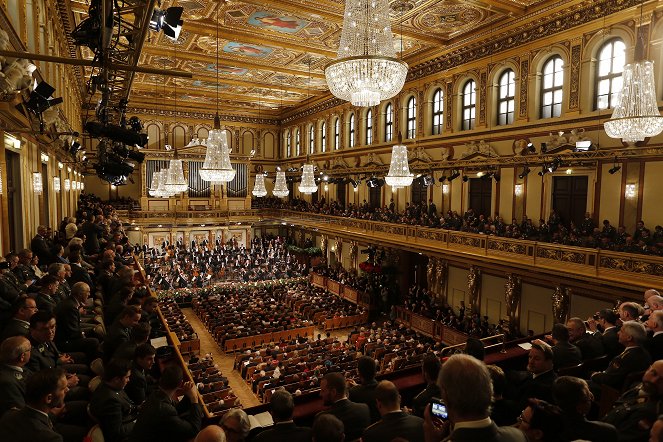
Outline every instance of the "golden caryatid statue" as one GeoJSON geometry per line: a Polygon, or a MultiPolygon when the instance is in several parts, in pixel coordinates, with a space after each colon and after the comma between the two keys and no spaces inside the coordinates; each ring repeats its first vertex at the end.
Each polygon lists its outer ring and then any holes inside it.
{"type": "Polygon", "coordinates": [[[350,246],[350,269],[353,270],[357,270],[358,247],[358,243],[355,241],[351,241],[350,246]]]}
{"type": "Polygon", "coordinates": [[[448,262],[444,260],[438,258],[437,261],[435,271],[435,286],[434,291],[443,302],[446,306],[447,303],[446,292],[447,283],[448,267],[448,262]]]}
{"type": "Polygon", "coordinates": [[[471,312],[473,313],[480,314],[480,302],[481,280],[481,272],[479,268],[473,265],[471,265],[469,269],[468,278],[467,276],[468,284],[468,296],[469,296],[471,312]]]}
{"type": "Polygon", "coordinates": [[[338,237],[336,237],[335,242],[335,255],[337,263],[338,263],[342,266],[343,265],[342,256],[342,247],[343,245],[342,238],[338,237]]]}
{"type": "Polygon", "coordinates": [[[505,286],[505,296],[507,316],[509,321],[510,330],[515,331],[519,330],[519,308],[521,300],[522,290],[522,282],[519,276],[512,274],[508,274],[505,286]]]}
{"type": "Polygon", "coordinates": [[[435,276],[435,271],[438,259],[434,257],[429,257],[428,260],[426,275],[427,281],[427,287],[429,291],[435,291],[435,285],[436,281],[435,276]]]}
{"type": "Polygon", "coordinates": [[[321,238],[320,243],[320,247],[322,255],[326,260],[327,255],[328,239],[327,235],[322,235],[321,238]]]}
{"type": "Polygon", "coordinates": [[[552,308],[553,318],[556,323],[560,323],[565,324],[568,318],[570,299],[573,290],[569,288],[565,288],[561,286],[557,286],[552,296],[552,308]]]}

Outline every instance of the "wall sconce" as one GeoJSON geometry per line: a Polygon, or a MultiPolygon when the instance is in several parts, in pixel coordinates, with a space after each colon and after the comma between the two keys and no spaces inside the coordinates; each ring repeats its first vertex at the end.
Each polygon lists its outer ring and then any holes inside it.
{"type": "Polygon", "coordinates": [[[444,195],[449,194],[450,188],[449,184],[443,184],[442,187],[442,191],[444,195]]]}
{"type": "Polygon", "coordinates": [[[324,186],[324,190],[325,192],[328,191],[328,184],[325,184],[324,186]]]}
{"type": "Polygon", "coordinates": [[[21,148],[21,141],[15,137],[11,135],[6,133],[5,136],[5,144],[17,150],[21,148]]]}
{"type": "Polygon", "coordinates": [[[629,199],[632,199],[636,197],[637,189],[637,185],[635,184],[626,184],[625,191],[625,197],[629,199]]]}
{"type": "Polygon", "coordinates": [[[523,193],[523,184],[516,184],[514,187],[514,194],[517,196],[521,196],[523,193]]]}
{"type": "Polygon", "coordinates": [[[59,177],[54,177],[53,182],[54,191],[56,192],[60,192],[61,188],[61,182],[59,177]]]}
{"type": "Polygon", "coordinates": [[[36,196],[37,195],[41,195],[43,191],[43,185],[41,173],[35,172],[33,174],[33,190],[36,196]]]}
{"type": "Polygon", "coordinates": [[[67,167],[68,174],[69,173],[73,172],[72,171],[71,167],[67,167]]]}
{"type": "Polygon", "coordinates": [[[47,163],[48,163],[49,159],[49,155],[47,153],[41,152],[41,161],[47,163]]]}
{"type": "Polygon", "coordinates": [[[76,189],[79,190],[81,189],[81,183],[82,182],[78,181],[76,183],[76,189]]]}
{"type": "Polygon", "coordinates": [[[64,181],[64,187],[65,191],[70,191],[71,185],[70,181],[67,177],[64,181]]]}
{"type": "Polygon", "coordinates": [[[0,195],[4,194],[3,193],[3,189],[2,172],[0,168],[0,195]]]}
{"type": "Polygon", "coordinates": [[[63,169],[64,165],[62,164],[64,163],[58,162],[58,167],[59,169],[63,169]]]}
{"type": "Polygon", "coordinates": [[[81,182],[80,185],[80,189],[82,190],[86,189],[85,188],[84,182],[81,182]]]}
{"type": "Polygon", "coordinates": [[[567,168],[565,172],[568,176],[569,175],[573,174],[573,169],[569,168],[567,168]]]}

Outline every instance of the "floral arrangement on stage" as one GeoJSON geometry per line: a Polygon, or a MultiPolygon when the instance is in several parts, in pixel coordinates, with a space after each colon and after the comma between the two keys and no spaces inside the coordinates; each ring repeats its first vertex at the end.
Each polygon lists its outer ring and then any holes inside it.
{"type": "Polygon", "coordinates": [[[368,261],[364,261],[359,264],[359,269],[366,273],[373,273],[378,274],[382,272],[382,266],[378,264],[374,264],[368,261]]]}

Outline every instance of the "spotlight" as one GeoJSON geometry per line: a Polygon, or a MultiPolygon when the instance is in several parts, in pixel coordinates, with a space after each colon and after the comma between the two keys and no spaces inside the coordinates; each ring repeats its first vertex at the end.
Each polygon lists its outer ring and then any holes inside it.
{"type": "Polygon", "coordinates": [[[468,182],[469,178],[469,176],[465,175],[462,177],[462,181],[464,182],[468,182]]]}
{"type": "Polygon", "coordinates": [[[495,173],[494,175],[493,173],[493,178],[495,181],[496,182],[500,182],[501,176],[499,174],[495,173]]]}
{"type": "Polygon", "coordinates": [[[76,156],[76,155],[78,151],[81,147],[81,145],[78,140],[77,140],[72,143],[70,148],[69,151],[70,152],[72,156],[76,156]]]}
{"type": "Polygon", "coordinates": [[[130,127],[134,132],[139,133],[143,130],[143,125],[140,119],[136,116],[132,116],[129,120],[128,122],[130,127]]]}
{"type": "Polygon", "coordinates": [[[427,187],[435,185],[434,184],[434,179],[429,175],[427,175],[423,177],[422,182],[423,186],[427,187]]]}
{"type": "Polygon", "coordinates": [[[461,175],[459,171],[455,170],[454,169],[448,179],[449,183],[450,182],[457,178],[461,175]]]}
{"type": "Polygon", "coordinates": [[[542,170],[538,172],[538,174],[539,176],[543,176],[548,172],[548,168],[547,164],[544,163],[543,167],[542,165],[542,170]]]}
{"type": "Polygon", "coordinates": [[[63,102],[63,98],[48,98],[55,92],[55,88],[50,85],[47,82],[43,81],[38,84],[30,94],[28,100],[25,104],[28,109],[36,115],[40,115],[47,109],[63,102]]]}
{"type": "Polygon", "coordinates": [[[443,175],[439,178],[439,182],[442,183],[447,180],[447,177],[444,175],[443,175]]]}
{"type": "Polygon", "coordinates": [[[523,170],[522,173],[517,176],[521,179],[522,179],[530,173],[530,168],[526,165],[523,170]]]}
{"type": "Polygon", "coordinates": [[[132,130],[126,129],[116,125],[104,125],[98,122],[87,122],[84,127],[91,137],[98,138],[107,138],[112,141],[121,143],[132,146],[144,147],[148,141],[148,137],[146,134],[136,133],[132,130]]]}
{"type": "Polygon", "coordinates": [[[619,171],[621,168],[622,167],[616,164],[612,167],[612,168],[608,170],[608,173],[612,175],[619,171]]]}
{"type": "Polygon", "coordinates": [[[531,153],[536,153],[536,149],[533,143],[531,142],[530,141],[527,145],[527,150],[531,153]]]}
{"type": "Polygon", "coordinates": [[[583,152],[592,150],[592,141],[590,140],[584,140],[580,141],[577,141],[574,150],[577,152],[583,152]]]}
{"type": "Polygon", "coordinates": [[[183,11],[183,7],[171,7],[164,11],[156,9],[153,12],[150,22],[150,29],[159,32],[161,29],[165,35],[173,40],[177,40],[182,29],[183,22],[181,18],[183,11]]]}
{"type": "Polygon", "coordinates": [[[542,142],[541,145],[541,153],[546,153],[547,151],[547,144],[544,142],[542,142]]]}

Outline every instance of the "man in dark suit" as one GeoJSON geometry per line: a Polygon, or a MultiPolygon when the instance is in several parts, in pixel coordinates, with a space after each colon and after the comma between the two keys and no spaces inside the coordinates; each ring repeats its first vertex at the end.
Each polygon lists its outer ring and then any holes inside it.
{"type": "Polygon", "coordinates": [[[569,342],[579,348],[581,352],[583,360],[598,358],[604,355],[603,343],[600,337],[593,334],[588,333],[585,324],[581,318],[573,317],[568,320],[566,326],[569,333],[569,342]]]}
{"type": "Polygon", "coordinates": [[[590,378],[590,388],[595,396],[599,397],[600,389],[600,385],[604,384],[616,389],[621,390],[629,374],[634,373],[641,372],[647,369],[651,363],[651,358],[649,354],[643,347],[646,341],[646,334],[645,327],[641,324],[635,321],[626,321],[618,332],[619,342],[626,349],[620,354],[612,359],[606,370],[592,374],[590,378]]]}
{"type": "Polygon", "coordinates": [[[57,301],[54,296],[58,289],[59,283],[56,277],[46,274],[38,283],[40,289],[36,296],[36,300],[38,309],[50,312],[54,311],[57,301]]]}
{"type": "Polygon", "coordinates": [[[22,292],[28,291],[29,287],[31,287],[34,281],[30,280],[24,283],[20,281],[15,271],[19,264],[20,260],[17,254],[9,253],[6,258],[9,263],[9,270],[3,270],[2,277],[3,289],[5,292],[5,299],[15,299],[22,292]]]}
{"type": "Polygon", "coordinates": [[[137,414],[137,407],[129,398],[124,390],[130,378],[130,366],[127,360],[113,360],[104,366],[103,382],[94,392],[91,398],[89,406],[90,413],[100,425],[105,440],[120,442],[126,440],[132,432],[137,414]]]}
{"type": "Polygon", "coordinates": [[[72,274],[69,280],[69,284],[73,286],[76,282],[83,282],[87,284],[92,290],[96,289],[94,283],[90,275],[86,269],[82,265],[82,260],[80,252],[72,252],[69,256],[72,274]]]}
{"type": "Polygon", "coordinates": [[[367,428],[362,435],[362,442],[379,442],[396,438],[400,438],[410,441],[424,441],[423,424],[423,419],[409,414],[401,410],[400,403],[400,395],[396,386],[391,381],[381,381],[375,389],[375,395],[378,409],[381,416],[381,420],[367,428]]]}
{"type": "Polygon", "coordinates": [[[441,366],[440,359],[434,354],[430,353],[423,357],[422,366],[422,371],[424,379],[426,383],[426,388],[422,391],[413,399],[412,406],[412,411],[414,415],[423,418],[423,414],[426,407],[432,398],[440,398],[440,388],[437,383],[437,380],[441,366]]]}
{"type": "Polygon", "coordinates": [[[111,326],[105,339],[103,348],[104,352],[104,360],[107,361],[111,359],[118,348],[123,344],[132,340],[132,329],[139,323],[141,315],[140,308],[134,305],[125,307],[113,324],[111,326]]]}
{"type": "Polygon", "coordinates": [[[563,324],[559,323],[554,325],[552,330],[553,352],[553,365],[555,370],[568,367],[576,366],[582,362],[582,355],[579,348],[569,342],[569,333],[567,327],[563,324]]]}
{"type": "Polygon", "coordinates": [[[156,351],[153,346],[148,343],[144,343],[136,347],[131,366],[131,377],[129,383],[126,385],[125,390],[130,399],[137,405],[141,405],[154,387],[154,381],[149,373],[154,364],[156,351]]]}
{"type": "Polygon", "coordinates": [[[46,369],[32,375],[27,381],[25,399],[27,406],[21,410],[8,412],[0,420],[0,434],[4,440],[15,442],[63,442],[62,436],[53,430],[53,424],[50,419],[49,414],[60,412],[64,405],[64,399],[67,388],[67,381],[64,371],[60,369],[46,369]]]}
{"type": "Polygon", "coordinates": [[[280,389],[273,394],[270,401],[271,412],[274,422],[274,426],[258,434],[253,440],[256,442],[279,442],[283,441],[294,442],[311,442],[311,429],[307,427],[298,427],[293,421],[294,403],[292,395],[286,390],[280,389]]]}
{"type": "Polygon", "coordinates": [[[159,381],[159,388],[150,395],[143,405],[129,440],[133,442],[177,442],[192,439],[200,431],[203,414],[203,409],[199,402],[198,392],[192,382],[185,382],[182,387],[184,391],[184,398],[178,402],[177,397],[183,378],[183,371],[177,366],[168,366],[163,372],[159,381]]]}
{"type": "Polygon", "coordinates": [[[654,334],[647,340],[647,344],[646,346],[651,356],[653,361],[663,359],[663,311],[659,310],[651,312],[645,324],[646,328],[654,334]]]}
{"type": "Polygon", "coordinates": [[[25,405],[25,382],[28,372],[23,368],[27,363],[30,357],[31,345],[27,338],[20,336],[15,336],[4,340],[0,346],[0,417],[6,412],[11,409],[22,409],[25,405]]]}
{"type": "Polygon", "coordinates": [[[38,256],[40,263],[44,265],[50,265],[53,261],[52,246],[48,244],[46,237],[47,233],[47,227],[39,225],[37,230],[38,232],[37,234],[31,241],[30,249],[38,256]]]}
{"type": "Polygon", "coordinates": [[[548,402],[552,402],[552,385],[557,376],[553,369],[553,354],[552,349],[548,344],[538,339],[532,342],[532,347],[529,352],[527,370],[525,373],[520,372],[515,374],[512,380],[516,385],[516,394],[512,397],[518,404],[521,410],[525,408],[530,398],[537,398],[548,402]]]}
{"type": "Polygon", "coordinates": [[[428,406],[424,415],[424,430],[426,434],[426,440],[441,440],[449,435],[448,440],[474,442],[478,441],[487,442],[527,442],[525,435],[519,430],[513,427],[498,427],[490,418],[490,409],[492,398],[492,389],[491,378],[487,368],[482,362],[471,356],[462,354],[457,354],[450,357],[442,366],[438,382],[441,387],[441,399],[446,404],[449,417],[448,421],[442,421],[432,416],[428,406]],[[453,431],[449,434],[453,426],[453,431]]]}
{"type": "Polygon", "coordinates": [[[586,416],[591,409],[593,397],[585,380],[570,376],[561,376],[555,382],[553,386],[553,395],[557,404],[562,411],[562,416],[564,423],[564,427],[561,440],[599,440],[603,442],[617,442],[618,438],[616,428],[612,425],[597,421],[591,421],[587,420],[586,416]]]}
{"type": "Polygon", "coordinates": [[[596,333],[598,329],[597,335],[601,337],[603,347],[609,358],[613,358],[619,354],[624,350],[624,346],[620,344],[617,334],[618,329],[616,325],[617,324],[618,316],[612,309],[604,309],[598,312],[598,317],[597,321],[592,318],[588,319],[589,329],[596,333]],[[596,327],[600,325],[600,329],[596,327]]]}
{"type": "Polygon", "coordinates": [[[55,340],[56,343],[61,350],[72,352],[79,351],[85,353],[88,361],[92,361],[98,356],[99,350],[99,342],[96,338],[86,337],[82,327],[80,310],[85,306],[90,294],[90,288],[85,282],[77,282],[72,288],[71,296],[61,301],[55,308],[55,313],[57,325],[55,340]]]}
{"type": "Polygon", "coordinates": [[[368,405],[371,415],[371,423],[377,422],[380,418],[375,399],[375,389],[378,384],[375,378],[377,369],[375,359],[368,356],[361,356],[357,362],[357,369],[361,383],[350,388],[348,397],[350,401],[357,403],[363,403],[368,405]]]}
{"type": "Polygon", "coordinates": [[[33,255],[32,251],[29,249],[24,249],[18,252],[19,262],[12,270],[18,279],[21,284],[26,284],[30,281],[34,281],[37,277],[31,267],[30,267],[33,255]]]}
{"type": "Polygon", "coordinates": [[[14,315],[8,321],[0,336],[0,342],[9,337],[14,336],[29,336],[29,321],[32,316],[38,310],[35,299],[22,294],[15,302],[13,306],[14,315]]]}
{"type": "Polygon", "coordinates": [[[358,404],[350,401],[347,397],[347,390],[345,377],[340,373],[334,372],[325,374],[320,383],[320,394],[323,400],[324,405],[331,407],[327,410],[320,413],[331,413],[343,422],[345,430],[346,440],[351,441],[358,439],[366,428],[370,425],[370,410],[366,404],[358,404]]]}

